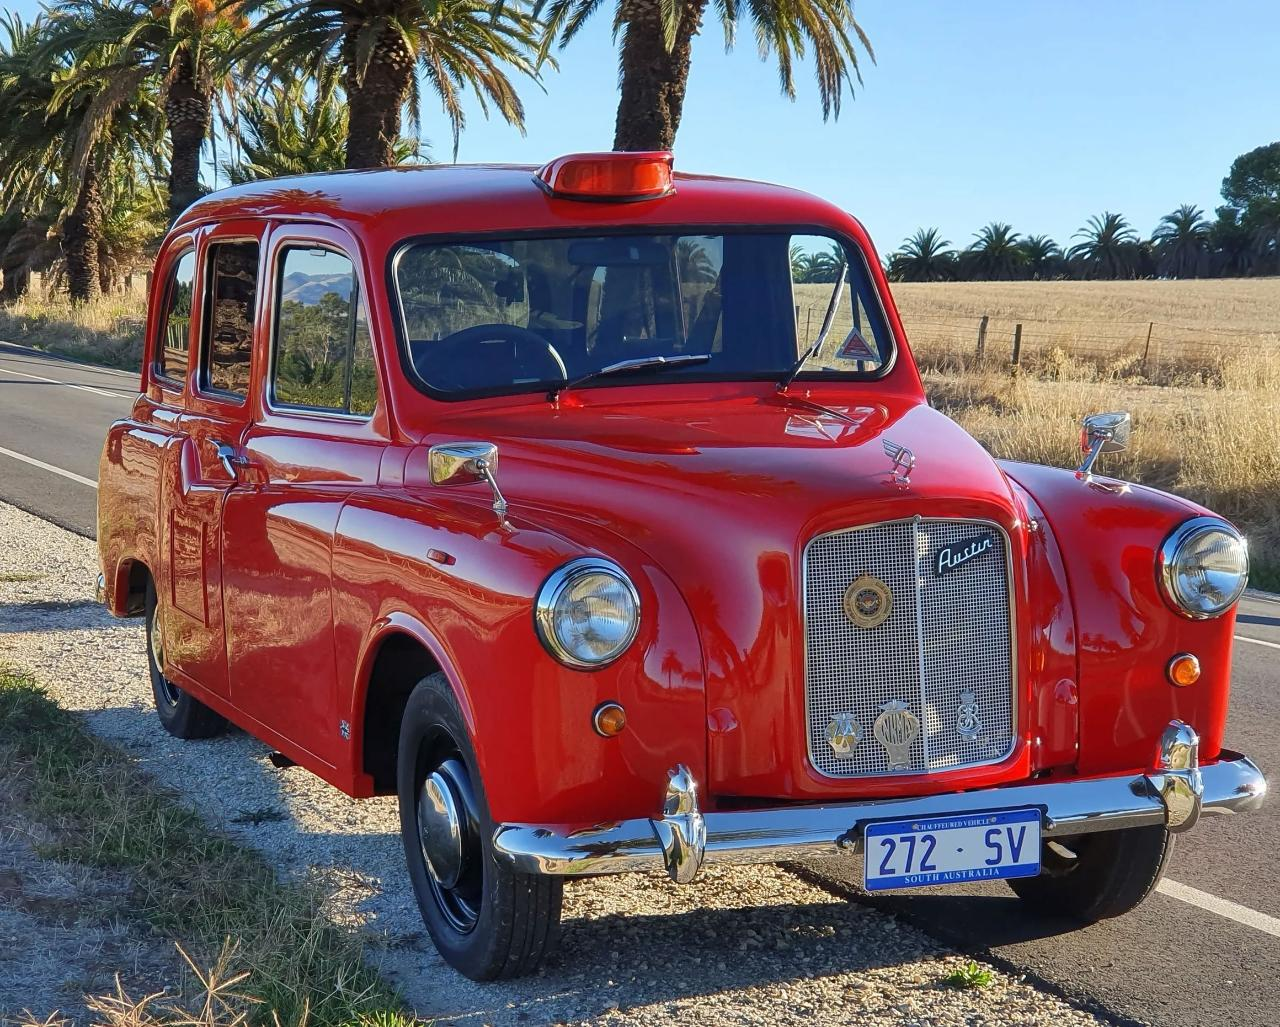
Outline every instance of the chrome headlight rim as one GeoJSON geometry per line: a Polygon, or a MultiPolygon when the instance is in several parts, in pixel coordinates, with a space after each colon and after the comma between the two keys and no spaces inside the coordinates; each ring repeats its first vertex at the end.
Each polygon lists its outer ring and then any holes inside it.
{"type": "Polygon", "coordinates": [[[1168,536],[1158,552],[1157,565],[1157,576],[1165,602],[1176,612],[1186,618],[1199,621],[1215,619],[1222,616],[1238,603],[1247,585],[1249,564],[1247,541],[1233,525],[1221,518],[1210,516],[1197,516],[1180,523],[1168,536]],[[1216,532],[1229,536],[1239,544],[1244,554],[1245,570],[1238,589],[1230,601],[1212,612],[1188,608],[1179,597],[1177,583],[1178,557],[1183,548],[1191,541],[1209,532],[1216,532]]]}
{"type": "Polygon", "coordinates": [[[546,579],[538,591],[534,609],[535,630],[541,643],[551,656],[570,669],[592,671],[607,667],[622,657],[633,643],[638,633],[641,616],[641,604],[639,594],[630,578],[620,566],[611,560],[597,557],[579,557],[571,560],[559,567],[546,579]],[[583,660],[562,645],[555,631],[555,612],[558,601],[568,587],[583,576],[598,573],[610,576],[623,586],[628,593],[635,612],[628,631],[623,640],[611,655],[599,661],[583,660]]]}

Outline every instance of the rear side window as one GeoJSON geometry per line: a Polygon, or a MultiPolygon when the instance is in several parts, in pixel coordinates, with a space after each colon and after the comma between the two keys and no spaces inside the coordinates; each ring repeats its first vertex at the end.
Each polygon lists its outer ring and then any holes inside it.
{"type": "Polygon", "coordinates": [[[275,405],[366,416],[372,413],[377,399],[376,373],[367,318],[353,265],[347,256],[328,249],[293,247],[284,250],[279,264],[271,399],[275,405]]]}
{"type": "Polygon", "coordinates": [[[251,360],[258,274],[258,242],[238,241],[212,244],[208,247],[207,314],[204,319],[202,385],[206,389],[242,397],[247,395],[251,360]]]}
{"type": "Polygon", "coordinates": [[[166,305],[156,349],[155,369],[157,374],[179,388],[187,373],[191,328],[193,292],[196,259],[194,251],[188,251],[180,257],[171,274],[166,294],[166,305]]]}

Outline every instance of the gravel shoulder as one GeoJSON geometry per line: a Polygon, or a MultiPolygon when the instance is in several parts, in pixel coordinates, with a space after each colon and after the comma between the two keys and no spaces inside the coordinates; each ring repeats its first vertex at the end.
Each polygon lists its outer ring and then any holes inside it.
{"type": "MultiPolygon", "coordinates": [[[[213,824],[265,854],[283,875],[318,876],[333,884],[332,917],[364,935],[370,958],[420,1017],[444,1024],[598,1023],[649,1026],[668,1023],[785,1024],[822,1021],[925,1025],[1032,1024],[1084,1025],[1105,1022],[993,967],[990,986],[968,991],[946,987],[942,980],[967,960],[892,916],[852,903],[778,868],[712,868],[692,887],[678,888],[659,875],[572,882],[566,890],[564,935],[560,954],[540,973],[524,980],[481,987],[460,977],[438,959],[422,927],[403,866],[394,800],[353,801],[300,769],[278,771],[269,764],[267,747],[239,731],[205,742],[179,742],[163,732],[151,709],[140,621],[115,621],[91,599],[98,564],[94,543],[0,502],[0,661],[37,676],[61,706],[83,712],[92,731],[126,749],[148,773],[177,790],[213,824]]],[[[33,963],[22,982],[21,1004],[42,1016],[66,1004],[66,979],[33,963]]],[[[0,888],[0,949],[14,916],[29,916],[19,901],[0,888]]],[[[18,986],[0,963],[0,1009],[8,1008],[18,986]]]]}

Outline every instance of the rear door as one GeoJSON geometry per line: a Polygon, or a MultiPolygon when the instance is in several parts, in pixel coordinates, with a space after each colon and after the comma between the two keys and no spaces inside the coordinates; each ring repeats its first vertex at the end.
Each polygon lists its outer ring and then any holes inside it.
{"type": "Polygon", "coordinates": [[[357,246],[348,235],[332,227],[288,224],[272,229],[264,290],[266,330],[259,351],[263,381],[252,390],[256,414],[241,442],[240,455],[261,477],[261,483],[236,487],[227,498],[223,522],[223,589],[232,700],[238,708],[275,733],[274,742],[296,759],[313,758],[336,767],[351,733],[338,712],[331,592],[332,543],[341,508],[351,494],[376,485],[389,419],[382,403],[357,246]]]}
{"type": "Polygon", "coordinates": [[[241,466],[239,446],[250,420],[249,391],[254,368],[253,355],[260,313],[259,280],[264,223],[246,220],[223,223],[205,235],[199,248],[198,297],[199,339],[187,367],[189,397],[178,427],[179,443],[171,448],[172,460],[165,477],[165,550],[168,558],[167,605],[163,616],[165,661],[174,682],[227,698],[229,693],[222,599],[221,537],[223,504],[228,494],[249,476],[249,468],[241,466]]]}

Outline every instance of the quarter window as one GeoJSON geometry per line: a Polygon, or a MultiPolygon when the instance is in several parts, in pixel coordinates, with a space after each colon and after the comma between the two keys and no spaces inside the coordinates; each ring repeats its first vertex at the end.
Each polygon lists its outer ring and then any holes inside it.
{"type": "Polygon", "coordinates": [[[208,310],[204,326],[202,387],[244,398],[247,393],[252,349],[258,275],[258,242],[212,243],[208,249],[208,310]]]}
{"type": "Polygon", "coordinates": [[[295,247],[283,250],[277,287],[275,345],[272,388],[273,401],[279,405],[362,415],[372,414],[377,398],[376,372],[368,323],[353,264],[347,256],[327,249],[295,247]]]}
{"type": "Polygon", "coordinates": [[[171,275],[166,296],[166,306],[156,350],[155,369],[157,374],[180,386],[187,373],[190,342],[194,276],[196,259],[194,251],[188,251],[180,257],[171,275]]]}

